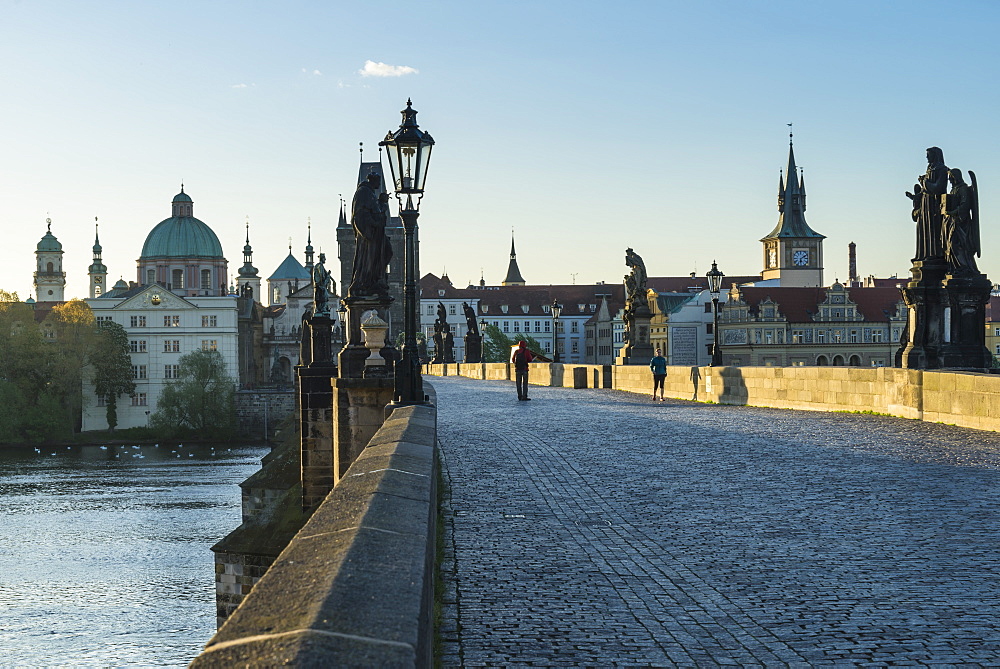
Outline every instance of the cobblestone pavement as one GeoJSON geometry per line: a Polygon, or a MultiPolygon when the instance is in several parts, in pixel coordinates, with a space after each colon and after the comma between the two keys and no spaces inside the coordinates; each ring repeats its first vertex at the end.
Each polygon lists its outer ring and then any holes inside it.
{"type": "Polygon", "coordinates": [[[666,401],[613,391],[530,387],[531,402],[517,402],[513,384],[449,377],[430,380],[438,393],[439,431],[446,480],[444,586],[441,657],[444,666],[704,666],[921,665],[1000,666],[1000,435],[916,421],[864,415],[803,412],[666,401]]]}

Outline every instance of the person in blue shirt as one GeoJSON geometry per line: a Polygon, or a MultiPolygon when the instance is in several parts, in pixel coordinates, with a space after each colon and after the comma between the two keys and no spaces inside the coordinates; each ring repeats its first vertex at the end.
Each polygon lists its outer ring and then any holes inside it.
{"type": "Polygon", "coordinates": [[[658,387],[660,391],[659,401],[665,401],[664,394],[664,384],[667,372],[667,361],[661,354],[661,348],[655,350],[656,355],[650,360],[650,368],[652,371],[654,383],[652,398],[655,402],[657,399],[656,393],[658,387]]]}

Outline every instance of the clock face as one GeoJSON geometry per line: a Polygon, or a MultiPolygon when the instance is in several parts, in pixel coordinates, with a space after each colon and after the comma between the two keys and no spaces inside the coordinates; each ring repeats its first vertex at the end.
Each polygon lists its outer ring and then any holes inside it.
{"type": "Polygon", "coordinates": [[[152,294],[150,302],[154,305],[159,305],[161,301],[160,295],[156,294],[152,294]]]}
{"type": "Polygon", "coordinates": [[[804,266],[808,264],[809,260],[809,252],[805,250],[798,250],[793,253],[793,263],[798,266],[804,266]]]}
{"type": "Polygon", "coordinates": [[[770,267],[775,267],[777,264],[777,253],[775,249],[770,249],[768,253],[768,263],[770,267]]]}
{"type": "Polygon", "coordinates": [[[102,283],[102,279],[103,280],[101,276],[95,276],[94,279],[95,283],[98,284],[102,283]]]}

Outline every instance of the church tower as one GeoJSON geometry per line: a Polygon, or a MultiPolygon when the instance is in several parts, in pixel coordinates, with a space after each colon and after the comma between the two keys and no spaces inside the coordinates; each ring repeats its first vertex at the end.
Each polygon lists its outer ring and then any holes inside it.
{"type": "Polygon", "coordinates": [[[62,268],[62,245],[51,232],[51,219],[46,218],[47,232],[41,239],[36,248],[37,268],[34,274],[34,283],[37,302],[64,302],[64,290],[66,282],[66,275],[62,268]]]}
{"type": "Polygon", "coordinates": [[[252,263],[252,249],[249,238],[249,224],[247,221],[246,226],[246,242],[244,248],[244,264],[238,271],[239,281],[238,279],[239,286],[237,294],[242,296],[247,287],[252,291],[252,297],[259,302],[263,302],[263,298],[260,292],[261,280],[257,270],[252,263]]]}
{"type": "Polygon", "coordinates": [[[519,270],[516,258],[513,235],[512,234],[512,239],[509,265],[507,274],[501,285],[506,286],[522,286],[526,284],[519,270]]]}
{"type": "Polygon", "coordinates": [[[89,297],[92,298],[100,297],[106,289],[107,268],[102,261],[102,248],[99,241],[99,236],[97,220],[95,216],[95,242],[93,248],[93,261],[88,269],[89,281],[89,297]]]}
{"type": "Polygon", "coordinates": [[[825,236],[813,231],[806,222],[804,214],[806,207],[806,193],[803,174],[796,166],[790,132],[789,151],[787,169],[779,178],[778,200],[779,220],[776,227],[762,240],[764,256],[764,270],[761,277],[765,280],[778,279],[782,287],[823,287],[823,252],[822,242],[825,236]]]}

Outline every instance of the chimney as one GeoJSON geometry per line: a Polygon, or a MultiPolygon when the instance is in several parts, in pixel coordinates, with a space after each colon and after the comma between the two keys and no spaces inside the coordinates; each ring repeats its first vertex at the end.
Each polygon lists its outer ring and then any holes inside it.
{"type": "Polygon", "coordinates": [[[856,252],[856,245],[853,241],[849,243],[849,285],[852,287],[860,285],[857,271],[856,252]]]}

